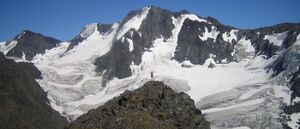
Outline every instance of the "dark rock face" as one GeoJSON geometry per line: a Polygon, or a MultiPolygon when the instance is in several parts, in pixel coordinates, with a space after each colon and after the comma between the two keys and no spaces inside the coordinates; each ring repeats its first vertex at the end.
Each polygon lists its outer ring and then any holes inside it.
{"type": "Polygon", "coordinates": [[[50,49],[54,47],[59,43],[62,41],[49,37],[47,37],[41,34],[32,32],[30,31],[23,31],[23,32],[14,38],[14,40],[16,40],[18,42],[16,46],[9,51],[6,55],[9,56],[20,57],[20,59],[23,55],[24,52],[25,56],[25,59],[28,60],[32,60],[32,59],[35,55],[40,53],[41,54],[45,53],[45,50],[50,49]]]}
{"type": "Polygon", "coordinates": [[[149,129],[210,129],[209,124],[203,117],[200,110],[196,109],[193,102],[187,94],[183,93],[177,93],[165,85],[161,82],[152,81],[147,83],[142,87],[134,91],[126,91],[121,95],[111,100],[104,105],[90,111],[86,114],[80,117],[70,125],[70,129],[134,129],[138,128],[149,129]]]}
{"type": "MultiPolygon", "coordinates": [[[[143,21],[138,31],[137,30],[131,29],[123,36],[124,40],[120,39],[115,41],[109,53],[105,54],[105,55],[96,59],[94,64],[96,65],[96,72],[99,72],[105,76],[103,76],[104,84],[106,81],[104,80],[109,80],[115,77],[119,78],[119,79],[131,76],[132,75],[131,71],[130,66],[132,62],[137,65],[141,64],[141,59],[142,55],[146,49],[152,47],[153,41],[161,36],[162,36],[166,39],[170,37],[174,28],[172,21],[172,16],[177,16],[182,13],[187,13],[184,11],[177,13],[173,13],[167,10],[162,9],[157,7],[151,7],[146,18],[143,21]],[[132,51],[129,51],[129,43],[127,39],[132,40],[134,48],[132,51]],[[106,72],[102,73],[102,72],[106,70],[106,72]]],[[[120,28],[129,20],[136,15],[140,13],[143,10],[138,10],[134,11],[131,11],[120,24],[120,28]]]]}
{"type": "Polygon", "coordinates": [[[15,63],[14,61],[6,59],[4,55],[0,52],[0,117],[0,128],[3,129],[60,129],[64,128],[68,124],[65,118],[61,117],[59,113],[53,110],[48,103],[47,94],[43,91],[35,80],[41,78],[41,74],[33,64],[29,63],[15,63]]]}
{"type": "Polygon", "coordinates": [[[193,21],[187,18],[184,22],[180,32],[179,31],[177,45],[175,53],[175,60],[181,62],[185,60],[190,60],[191,63],[196,64],[203,64],[208,57],[209,59],[209,55],[212,54],[216,56],[215,59],[218,63],[219,62],[223,59],[227,59],[229,61],[233,61],[233,55],[230,54],[234,51],[234,47],[237,42],[238,41],[233,40],[232,44],[228,42],[223,40],[222,35],[223,33],[228,32],[234,28],[221,25],[215,25],[204,22],[193,21]],[[199,36],[203,36],[203,33],[205,33],[206,27],[209,32],[213,31],[211,26],[214,26],[216,31],[220,32],[215,34],[217,38],[214,42],[214,39],[210,38],[207,39],[207,41],[204,41],[199,38],[199,36]]]}
{"type": "MultiPolygon", "coordinates": [[[[300,97],[300,70],[298,70],[293,76],[293,77],[290,82],[290,84],[291,88],[290,88],[292,92],[291,97],[291,101],[293,101],[296,97],[300,97]]],[[[296,103],[291,104],[293,105],[289,105],[284,108],[284,112],[287,114],[298,113],[300,112],[300,102],[296,102],[296,103]]],[[[300,67],[299,65],[298,67],[300,67]]]]}
{"type": "Polygon", "coordinates": [[[151,7],[149,11],[147,16],[142,23],[138,31],[142,33],[142,37],[145,43],[145,47],[148,48],[152,46],[152,42],[157,38],[161,36],[162,36],[166,39],[170,38],[172,34],[172,31],[174,28],[175,27],[172,22],[172,18],[171,17],[176,15],[168,10],[165,10],[158,7],[151,7]]]}
{"type": "Polygon", "coordinates": [[[131,70],[129,66],[130,65],[132,61],[129,50],[129,44],[127,40],[124,40],[125,43],[122,42],[122,40],[117,40],[119,41],[114,42],[112,49],[106,54],[96,59],[94,64],[98,67],[96,67],[96,72],[98,72],[103,75],[102,80],[104,86],[106,82],[114,77],[120,78],[124,78],[132,75],[131,70]]]}
{"type": "MultiPolygon", "coordinates": [[[[82,37],[79,33],[76,37],[71,40],[70,41],[71,44],[69,45],[66,51],[66,52],[70,50],[76,46],[81,42],[86,39],[86,37],[82,37]]],[[[101,33],[99,34],[102,34],[109,33],[111,30],[112,25],[110,24],[97,24],[97,31],[101,33]]],[[[83,31],[87,28],[85,28],[81,31],[83,31]]]]}
{"type": "Polygon", "coordinates": [[[246,39],[250,39],[254,46],[256,51],[256,54],[261,55],[265,55],[269,58],[275,54],[275,52],[279,50],[281,48],[278,46],[276,46],[272,44],[267,40],[264,40],[265,35],[271,35],[274,33],[279,33],[288,32],[287,35],[287,36],[284,40],[283,44],[283,48],[287,48],[293,44],[296,40],[297,35],[300,33],[300,25],[298,22],[297,24],[293,23],[284,23],[276,25],[273,26],[260,28],[252,30],[247,30],[242,34],[246,36],[246,39]]]}

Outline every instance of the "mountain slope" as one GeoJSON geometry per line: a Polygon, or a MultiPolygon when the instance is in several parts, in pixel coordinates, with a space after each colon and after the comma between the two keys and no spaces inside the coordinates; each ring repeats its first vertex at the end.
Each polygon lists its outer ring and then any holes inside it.
{"type": "Polygon", "coordinates": [[[143,87],[133,91],[126,91],[118,97],[114,98],[102,106],[90,111],[86,114],[80,117],[75,121],[71,124],[70,129],[80,129],[84,128],[95,129],[105,129],[109,128],[118,129],[131,129],[135,128],[154,129],[152,128],[161,129],[175,129],[182,128],[205,129],[210,129],[209,124],[201,115],[201,111],[194,106],[194,102],[190,99],[188,95],[184,93],[175,93],[172,89],[160,82],[151,81],[146,83],[143,87]]]}
{"type": "Polygon", "coordinates": [[[8,60],[1,52],[0,55],[0,104],[0,116],[1,114],[0,123],[0,128],[11,129],[29,128],[32,129],[59,129],[63,128],[68,124],[65,118],[61,117],[59,113],[52,109],[48,103],[47,95],[35,80],[36,79],[41,79],[41,73],[30,63],[16,63],[12,60],[8,60]]]}
{"type": "MultiPolygon", "coordinates": [[[[7,53],[4,53],[8,56],[12,56],[26,59],[27,60],[32,60],[32,58],[38,54],[44,54],[46,50],[50,49],[57,46],[57,44],[61,42],[62,41],[49,37],[47,37],[41,34],[32,32],[27,30],[25,30],[15,37],[9,44],[14,44],[14,46],[7,50],[6,49],[7,53]]],[[[2,47],[6,48],[5,46],[2,47]]]]}
{"type": "MultiPolygon", "coordinates": [[[[50,102],[51,106],[72,120],[94,108],[98,107],[114,97],[119,95],[126,90],[133,90],[141,86],[151,79],[151,73],[155,74],[153,79],[162,81],[179,91],[186,92],[197,103],[197,107],[204,110],[213,127],[220,128],[231,128],[245,126],[252,128],[297,128],[299,110],[295,110],[299,102],[298,84],[299,72],[299,55],[300,27],[299,23],[285,23],[272,26],[249,30],[244,30],[222,24],[212,17],[204,18],[190,13],[186,11],[174,12],[156,7],[146,7],[142,9],[130,12],[121,22],[110,25],[94,24],[87,25],[71,42],[64,42],[42,54],[37,54],[32,61],[42,73],[43,79],[37,80],[42,88],[49,93],[50,102]],[[265,115],[255,115],[265,111],[265,115]]],[[[11,43],[6,46],[14,47],[11,43]]]]}

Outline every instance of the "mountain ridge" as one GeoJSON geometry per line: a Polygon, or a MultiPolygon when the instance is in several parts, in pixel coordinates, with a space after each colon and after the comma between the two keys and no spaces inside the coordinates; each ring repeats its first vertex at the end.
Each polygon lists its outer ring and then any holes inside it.
{"type": "MultiPolygon", "coordinates": [[[[289,121],[289,117],[293,117],[298,111],[294,110],[293,102],[298,103],[298,69],[300,62],[298,58],[299,54],[300,23],[284,23],[268,27],[246,30],[224,25],[215,19],[210,17],[204,18],[184,11],[174,12],[156,7],[146,7],[138,11],[132,11],[120,22],[110,25],[102,26],[104,29],[101,33],[101,25],[97,23],[88,25],[72,40],[58,44],[44,53],[40,52],[31,60],[42,72],[44,78],[38,81],[41,87],[47,91],[52,99],[51,105],[55,105],[62,114],[67,116],[72,120],[91,109],[98,106],[127,89],[133,90],[143,85],[144,81],[149,79],[150,72],[154,74],[155,79],[169,83],[180,84],[179,89],[189,94],[199,105],[215,105],[218,111],[226,105],[237,107],[245,104],[244,101],[255,104],[257,110],[249,109],[244,111],[259,114],[259,108],[270,113],[258,118],[252,116],[247,126],[253,128],[266,127],[273,128],[281,128],[280,124],[287,125],[289,121]],[[225,99],[217,96],[228,90],[234,90],[230,97],[235,100],[225,99]],[[276,108],[283,110],[280,105],[292,106],[284,113],[278,114],[274,113],[276,108]],[[215,104],[205,101],[206,96],[214,96],[209,98],[217,99],[215,104]],[[271,118],[256,126],[255,120],[263,120],[263,117],[271,118]],[[280,123],[272,118],[279,117],[284,122],[280,123]],[[290,94],[285,91],[293,92],[293,97],[289,100],[290,94]],[[265,108],[263,104],[272,106],[265,108]],[[93,96],[92,99],[85,96],[93,96]]],[[[216,124],[225,122],[213,113],[207,113],[210,120],[218,126],[230,128],[234,125],[227,124],[221,125],[216,124]]],[[[233,113],[232,116],[242,118],[241,123],[247,121],[243,113],[237,115],[233,113]]],[[[228,116],[228,121],[236,119],[228,116]]],[[[1,50],[6,47],[0,46],[1,50]]]]}

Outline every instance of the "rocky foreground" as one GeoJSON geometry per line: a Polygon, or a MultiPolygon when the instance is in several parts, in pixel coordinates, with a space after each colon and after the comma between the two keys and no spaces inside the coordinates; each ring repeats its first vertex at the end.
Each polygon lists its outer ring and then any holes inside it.
{"type": "Polygon", "coordinates": [[[0,55],[0,129],[61,129],[67,127],[68,123],[66,118],[62,117],[59,113],[52,109],[47,98],[47,95],[35,80],[36,79],[41,78],[41,73],[30,63],[21,62],[17,63],[12,60],[7,59],[1,52],[0,55]]]}
{"type": "Polygon", "coordinates": [[[187,94],[183,93],[175,93],[172,89],[165,85],[161,82],[155,81],[151,81],[146,83],[143,87],[133,91],[126,91],[118,97],[116,97],[97,109],[91,110],[86,114],[81,116],[75,121],[70,125],[70,129],[210,129],[210,125],[203,117],[200,110],[195,107],[194,102],[187,94]]]}

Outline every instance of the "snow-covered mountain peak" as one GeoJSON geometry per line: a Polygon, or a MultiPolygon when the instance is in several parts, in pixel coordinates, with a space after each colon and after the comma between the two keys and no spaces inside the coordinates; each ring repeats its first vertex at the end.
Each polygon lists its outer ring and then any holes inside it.
{"type": "Polygon", "coordinates": [[[17,37],[17,39],[23,38],[21,37],[26,34],[26,31],[24,31],[20,33],[17,37]]]}
{"type": "Polygon", "coordinates": [[[138,13],[130,19],[123,24],[123,26],[120,26],[121,28],[120,27],[116,36],[118,40],[126,33],[131,29],[133,29],[138,30],[143,21],[147,16],[148,13],[150,9],[150,7],[147,7],[143,8],[141,12],[138,13]]]}
{"type": "MultiPolygon", "coordinates": [[[[72,119],[102,104],[126,90],[134,90],[149,80],[160,80],[180,91],[188,93],[201,108],[205,109],[213,124],[221,128],[215,121],[226,124],[233,120],[240,125],[247,124],[250,128],[255,127],[254,123],[259,120],[272,123],[271,129],[277,122],[270,118],[279,118],[279,114],[273,111],[286,102],[289,92],[285,92],[299,75],[299,60],[300,24],[285,24],[250,30],[244,30],[221,24],[215,19],[210,17],[206,18],[193,14],[188,13],[187,11],[175,12],[151,6],[135,11],[130,12],[120,23],[110,24],[104,24],[94,23],[86,25],[78,35],[68,42],[47,42],[51,39],[40,36],[29,36],[22,41],[26,46],[14,46],[13,42],[10,46],[0,44],[0,49],[7,56],[35,56],[33,62],[42,73],[43,79],[37,81],[48,94],[52,106],[62,114],[72,119]],[[245,119],[244,111],[258,115],[259,111],[268,111],[272,113],[262,117],[255,115],[245,119]],[[36,48],[40,48],[39,43],[49,44],[49,51],[46,47],[35,53],[36,48]],[[231,116],[241,118],[241,123],[231,116]],[[239,112],[233,114],[228,109],[239,112]],[[217,115],[224,110],[225,114],[217,115]],[[31,48],[31,44],[38,47],[31,48]],[[7,50],[12,51],[7,55],[7,50]],[[225,115],[228,120],[221,116],[225,115]],[[152,79],[150,72],[154,75],[152,79]],[[270,119],[264,121],[265,117],[270,119]],[[273,105],[269,107],[263,105],[273,105]],[[277,81],[282,83],[273,83],[277,81]]],[[[296,91],[294,96],[300,96],[296,91]]],[[[265,124],[261,123],[263,129],[265,124]]],[[[229,125],[232,127],[237,125],[229,125]]]]}
{"type": "Polygon", "coordinates": [[[98,28],[98,23],[93,23],[86,25],[82,31],[81,30],[80,35],[82,38],[86,38],[93,34],[98,28]]]}

